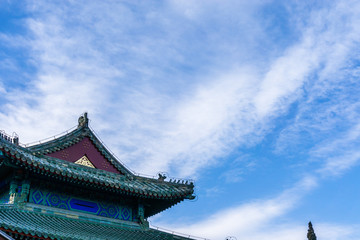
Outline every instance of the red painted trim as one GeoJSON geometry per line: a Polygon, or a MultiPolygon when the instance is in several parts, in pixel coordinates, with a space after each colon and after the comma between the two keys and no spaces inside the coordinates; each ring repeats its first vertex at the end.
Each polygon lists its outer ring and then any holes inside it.
{"type": "Polygon", "coordinates": [[[45,154],[45,155],[64,160],[71,162],[74,162],[78,160],[82,157],[86,155],[90,161],[96,168],[115,173],[124,174],[116,168],[109,159],[106,158],[105,154],[101,151],[90,137],[85,136],[84,138],[72,145],[62,148],[56,148],[55,151],[45,154]]]}

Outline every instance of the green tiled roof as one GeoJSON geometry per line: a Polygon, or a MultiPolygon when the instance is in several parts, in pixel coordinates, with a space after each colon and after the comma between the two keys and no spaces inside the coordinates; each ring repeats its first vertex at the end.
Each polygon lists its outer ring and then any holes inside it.
{"type": "Polygon", "coordinates": [[[14,239],[4,232],[2,231],[0,231],[0,239],[2,239],[6,240],[4,239],[9,240],[14,240],[14,239]]]}
{"type": "Polygon", "coordinates": [[[0,205],[0,229],[6,232],[29,236],[35,236],[47,239],[82,239],[80,240],[89,239],[95,240],[99,239],[136,240],[155,240],[153,239],[161,240],[182,239],[184,240],[189,238],[179,236],[149,228],[133,227],[125,227],[120,224],[95,222],[84,220],[86,219],[77,219],[72,216],[50,214],[44,213],[44,211],[35,212],[16,208],[10,205],[0,205]]]}
{"type": "Polygon", "coordinates": [[[1,138],[0,139],[0,164],[8,162],[8,164],[16,165],[19,167],[28,169],[31,172],[53,177],[77,184],[83,184],[97,188],[102,188],[121,193],[144,198],[181,200],[184,199],[193,199],[194,186],[192,183],[188,184],[162,181],[155,179],[130,175],[122,175],[88,167],[51,157],[45,156],[36,156],[28,149],[11,143],[1,138]]]}

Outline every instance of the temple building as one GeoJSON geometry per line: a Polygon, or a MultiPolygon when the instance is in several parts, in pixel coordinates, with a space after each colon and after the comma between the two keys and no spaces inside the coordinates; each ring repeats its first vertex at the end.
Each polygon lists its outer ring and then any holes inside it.
{"type": "Polygon", "coordinates": [[[186,199],[194,199],[194,185],[192,181],[166,179],[163,175],[159,174],[159,178],[148,178],[133,173],[117,160],[113,154],[109,151],[89,127],[86,113],[79,118],[78,127],[61,136],[45,142],[29,146],[20,145],[18,137],[11,137],[1,132],[0,137],[0,239],[127,239],[131,240],[170,239],[195,239],[193,238],[154,229],[149,227],[148,218],[169,208],[186,199]]]}

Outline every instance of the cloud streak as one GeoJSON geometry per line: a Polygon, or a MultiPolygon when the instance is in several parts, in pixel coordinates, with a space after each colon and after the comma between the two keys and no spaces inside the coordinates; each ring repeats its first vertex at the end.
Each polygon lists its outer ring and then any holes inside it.
{"type": "Polygon", "coordinates": [[[238,238],[250,237],[260,231],[258,229],[267,228],[269,223],[275,219],[283,215],[296,206],[298,202],[305,194],[313,189],[317,186],[317,181],[315,177],[307,176],[297,183],[291,188],[287,189],[277,196],[267,199],[261,199],[246,203],[226,209],[221,210],[196,223],[187,225],[179,228],[183,223],[178,222],[172,225],[165,223],[161,223],[161,225],[167,225],[173,229],[175,229],[179,232],[185,232],[197,236],[203,236],[212,239],[225,239],[226,236],[235,236],[238,238]]]}
{"type": "MultiPolygon", "coordinates": [[[[271,120],[286,112],[290,105],[302,96],[302,89],[316,69],[320,71],[321,79],[326,79],[330,70],[335,71],[343,64],[359,34],[355,26],[359,20],[354,12],[348,11],[341,2],[327,12],[319,11],[312,14],[312,25],[306,26],[302,29],[303,35],[300,41],[287,49],[278,57],[270,61],[266,71],[260,70],[259,65],[226,69],[218,69],[202,76],[189,79],[198,80],[178,92],[178,98],[171,97],[170,82],[165,81],[164,87],[160,88],[160,84],[167,75],[161,74],[158,82],[153,85],[147,83],[149,77],[153,78],[159,69],[149,63],[151,58],[161,61],[169,60],[174,63],[187,56],[179,53],[183,47],[180,42],[170,45],[174,37],[165,21],[170,20],[156,14],[156,10],[147,11],[141,8],[150,24],[161,23],[160,27],[155,28],[153,39],[142,38],[137,31],[129,35],[130,28],[118,19],[105,3],[92,5],[78,10],[78,16],[72,15],[73,7],[54,8],[50,5],[30,2],[29,7],[38,17],[28,19],[28,26],[33,34],[31,44],[34,58],[39,64],[37,76],[32,82],[30,91],[21,94],[22,98],[15,100],[16,104],[7,104],[5,113],[12,113],[10,118],[3,114],[3,125],[11,127],[13,121],[22,122],[24,129],[19,130],[24,139],[30,141],[29,136],[40,138],[56,134],[56,129],[71,127],[75,117],[87,109],[94,118],[94,128],[106,133],[112,130],[128,137],[121,139],[106,135],[111,141],[110,145],[126,163],[142,172],[154,174],[153,169],[162,169],[184,177],[193,176],[199,169],[216,164],[219,158],[224,157],[235,147],[258,142],[271,128],[271,120]],[[349,15],[347,28],[341,32],[341,38],[338,30],[338,19],[349,15]],[[26,130],[30,125],[40,129],[42,125],[48,126],[41,134],[35,135],[26,130]],[[110,14],[103,20],[99,19],[97,14],[93,15],[93,11],[98,8],[106,10],[110,14]],[[151,51],[158,31],[165,32],[163,40],[157,43],[155,51],[151,51]],[[161,58],[155,57],[159,49],[174,49],[161,58]],[[131,51],[132,55],[128,64],[115,60],[122,56],[127,56],[131,51]],[[141,58],[147,61],[140,69],[134,63],[141,58]],[[95,123],[98,119],[109,123],[98,127],[95,123]],[[96,22],[91,29],[80,28],[80,25],[90,26],[96,22]],[[114,43],[113,37],[127,38],[114,43]],[[70,20],[64,20],[63,15],[71,16],[70,20]],[[42,123],[37,122],[38,116],[42,116],[42,123]],[[75,21],[75,25],[69,29],[70,22],[75,21]],[[104,38],[100,39],[97,35],[105,33],[104,38]],[[140,72],[143,79],[136,79],[140,72]],[[107,24],[113,20],[112,26],[107,24]]],[[[212,11],[214,6],[209,2],[207,8],[189,10],[187,5],[173,5],[168,9],[180,11],[176,18],[187,17],[190,21],[204,24],[203,11],[212,11]]],[[[135,20],[133,10],[126,5],[118,4],[113,8],[122,12],[131,25],[140,28],[141,20],[135,20]]],[[[6,94],[11,99],[20,94],[16,91],[6,94]]],[[[221,49],[214,49],[214,54],[221,54],[221,49]]],[[[222,19],[216,19],[221,24],[229,23],[222,19]]],[[[251,14],[247,14],[245,19],[251,19],[251,14]]],[[[190,31],[181,27],[179,31],[190,31]]],[[[258,2],[253,6],[262,6],[258,2]]],[[[211,42],[212,38],[204,38],[211,42]]]]}
{"type": "MultiPolygon", "coordinates": [[[[2,42],[13,42],[8,48],[26,48],[29,52],[28,60],[36,69],[25,88],[9,87],[6,81],[0,80],[1,105],[0,123],[8,132],[17,131],[22,141],[29,142],[57,134],[60,129],[66,129],[76,124],[76,117],[88,110],[92,126],[125,163],[137,171],[153,175],[160,171],[168,171],[172,176],[201,178],[205,170],[227,164],[229,154],[240,148],[251,148],[259,143],[277,128],[281,128],[273,155],[286,158],[292,154],[304,157],[295,167],[300,171],[298,181],[275,196],[267,196],[242,203],[232,201],[233,206],[212,213],[205,219],[177,230],[220,240],[229,234],[250,239],[280,239],[284,233],[298,239],[305,233],[296,223],[273,229],[273,222],[281,221],[288,213],[297,208],[301,199],[329,177],[341,175],[359,162],[360,154],[356,148],[359,142],[359,100],[356,96],[358,71],[351,66],[358,60],[360,12],[360,3],[340,1],[315,7],[308,13],[307,3],[283,4],[289,16],[286,23],[290,25],[282,34],[292,33],[296,38],[285,42],[272,38],[269,28],[274,23],[268,18],[259,19],[258,12],[276,10],[271,1],[231,1],[220,6],[216,1],[174,1],[143,5],[131,2],[72,2],[55,5],[50,1],[27,1],[29,16],[25,21],[29,33],[25,36],[0,35],[2,42]],[[288,116],[287,122],[282,127],[278,123],[279,119],[288,116]]],[[[353,228],[340,227],[337,231],[325,225],[320,227],[322,236],[345,234],[351,239],[353,228]]],[[[10,59],[2,64],[12,66],[10,59]]]]}

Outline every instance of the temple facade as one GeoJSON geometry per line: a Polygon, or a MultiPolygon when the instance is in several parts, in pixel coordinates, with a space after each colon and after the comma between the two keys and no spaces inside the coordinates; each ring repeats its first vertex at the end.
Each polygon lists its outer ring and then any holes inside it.
{"type": "Polygon", "coordinates": [[[88,125],[88,119],[86,113],[79,118],[77,129],[52,140],[27,147],[20,145],[17,137],[10,137],[0,132],[0,239],[143,239],[194,239],[149,228],[148,218],[186,199],[194,199],[194,185],[191,181],[167,180],[162,174],[157,178],[149,178],[136,175],[120,163],[109,151],[96,136],[88,125]]]}

